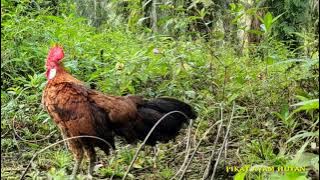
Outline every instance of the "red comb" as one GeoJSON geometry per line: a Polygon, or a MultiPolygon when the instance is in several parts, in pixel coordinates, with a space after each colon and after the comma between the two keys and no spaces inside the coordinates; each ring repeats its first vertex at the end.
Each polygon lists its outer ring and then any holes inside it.
{"type": "Polygon", "coordinates": [[[57,62],[64,58],[64,53],[63,49],[60,45],[56,44],[54,46],[50,48],[47,59],[47,61],[52,61],[57,62]]]}

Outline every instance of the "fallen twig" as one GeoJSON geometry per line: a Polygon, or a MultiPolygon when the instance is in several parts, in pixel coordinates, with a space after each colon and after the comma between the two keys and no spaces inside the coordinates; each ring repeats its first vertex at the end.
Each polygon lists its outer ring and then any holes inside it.
{"type": "Polygon", "coordinates": [[[7,135],[11,130],[10,128],[8,131],[1,135],[1,138],[5,137],[5,135],[7,135]]]}

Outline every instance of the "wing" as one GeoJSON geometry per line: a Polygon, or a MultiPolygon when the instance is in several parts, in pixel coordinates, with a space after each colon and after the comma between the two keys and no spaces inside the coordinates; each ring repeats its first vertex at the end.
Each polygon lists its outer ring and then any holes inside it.
{"type": "Polygon", "coordinates": [[[92,101],[99,107],[103,109],[107,112],[108,112],[109,118],[112,123],[119,124],[123,124],[129,122],[133,122],[136,120],[137,112],[137,107],[138,97],[136,98],[132,98],[136,96],[127,96],[123,97],[117,96],[108,96],[103,94],[96,91],[93,92],[95,93],[90,93],[89,96],[92,101]]]}
{"type": "Polygon", "coordinates": [[[137,110],[137,106],[143,98],[136,96],[127,96],[123,97],[115,96],[107,96],[97,92],[98,93],[92,93],[89,95],[91,100],[94,101],[97,106],[105,110],[108,114],[112,127],[113,131],[118,135],[124,137],[128,143],[135,143],[138,138],[135,128],[139,121],[137,110]]]}

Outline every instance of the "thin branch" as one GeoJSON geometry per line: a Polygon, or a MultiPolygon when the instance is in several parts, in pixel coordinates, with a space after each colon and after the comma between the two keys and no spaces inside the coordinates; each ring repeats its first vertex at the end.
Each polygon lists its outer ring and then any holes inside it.
{"type": "Polygon", "coordinates": [[[224,168],[226,166],[226,162],[228,153],[228,138],[227,140],[224,147],[224,161],[225,159],[224,164],[224,168]]]}
{"type": "Polygon", "coordinates": [[[147,135],[142,143],[137,150],[133,158],[133,159],[130,164],[122,179],[122,180],[126,180],[125,179],[129,173],[129,172],[138,156],[140,151],[141,151],[142,147],[144,146],[151,135],[156,128],[162,121],[164,119],[171,114],[176,113],[182,114],[183,115],[187,118],[190,118],[182,112],[180,111],[170,111],[170,112],[161,117],[154,125],[147,135]]]}
{"type": "Polygon", "coordinates": [[[142,9],[145,9],[146,7],[152,0],[149,0],[142,5],[142,9]]]}
{"type": "Polygon", "coordinates": [[[11,130],[10,128],[8,131],[1,135],[1,138],[5,137],[11,130]]]}
{"type": "Polygon", "coordinates": [[[157,2],[156,0],[152,0],[152,8],[151,13],[152,25],[152,29],[154,33],[157,33],[158,32],[158,28],[157,23],[158,23],[157,16],[157,2]]]}
{"type": "Polygon", "coordinates": [[[222,93],[222,100],[224,103],[225,96],[225,92],[227,80],[227,66],[224,66],[224,79],[222,93]]]}

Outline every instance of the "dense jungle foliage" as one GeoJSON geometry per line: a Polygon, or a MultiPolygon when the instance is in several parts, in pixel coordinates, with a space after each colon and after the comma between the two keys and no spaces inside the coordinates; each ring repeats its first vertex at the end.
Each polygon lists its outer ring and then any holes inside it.
{"type": "MultiPolygon", "coordinates": [[[[175,141],[158,145],[157,160],[147,149],[141,152],[127,178],[144,179],[226,179],[300,179],[317,178],[319,170],[319,81],[318,45],[319,15],[319,0],[313,0],[178,0],[174,1],[170,0],[78,0],[74,1],[60,0],[1,0],[1,175],[3,179],[19,179],[35,153],[62,139],[60,132],[41,105],[42,92],[46,82],[44,65],[48,50],[55,43],[61,44],[65,50],[64,64],[70,73],[102,92],[113,95],[138,94],[150,98],[164,96],[175,97],[193,105],[199,116],[190,128],[186,127],[175,141]],[[293,170],[280,171],[278,167],[288,167],[301,168],[301,171],[293,170]],[[246,169],[239,172],[236,167],[246,169]]],[[[41,152],[32,162],[27,172],[27,179],[66,179],[70,174],[74,163],[73,158],[63,142],[41,152]]],[[[96,167],[95,178],[122,178],[134,156],[137,146],[129,145],[120,140],[117,143],[117,150],[107,157],[102,152],[96,167]]],[[[86,174],[84,170],[77,178],[84,179],[86,174]]]]}

